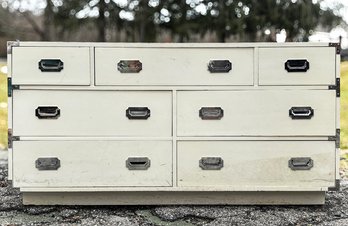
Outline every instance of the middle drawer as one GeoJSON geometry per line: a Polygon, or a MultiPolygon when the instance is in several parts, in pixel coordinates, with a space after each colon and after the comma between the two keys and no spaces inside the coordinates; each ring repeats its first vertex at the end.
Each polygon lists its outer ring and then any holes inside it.
{"type": "Polygon", "coordinates": [[[177,93],[177,132],[178,136],[335,136],[335,113],[336,93],[331,90],[244,90],[242,91],[182,91],[177,93]]]}
{"type": "Polygon", "coordinates": [[[172,135],[172,93],[169,91],[98,91],[32,90],[15,90],[13,94],[13,134],[17,136],[148,136],[146,137],[156,136],[167,137],[172,135]]]}

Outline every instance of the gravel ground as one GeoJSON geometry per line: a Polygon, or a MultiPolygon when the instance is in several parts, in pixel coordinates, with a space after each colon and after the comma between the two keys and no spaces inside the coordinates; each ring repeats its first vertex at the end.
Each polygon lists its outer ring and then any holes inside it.
{"type": "Polygon", "coordinates": [[[91,207],[71,206],[57,207],[23,206],[21,203],[21,197],[19,191],[11,187],[7,182],[7,160],[4,158],[7,153],[0,151],[0,225],[112,225],[165,225],[169,226],[212,225],[315,225],[335,225],[339,226],[348,225],[348,180],[341,180],[341,192],[331,192],[327,193],[327,200],[325,205],[321,206],[134,206],[130,207],[118,206],[101,206],[91,207]]]}

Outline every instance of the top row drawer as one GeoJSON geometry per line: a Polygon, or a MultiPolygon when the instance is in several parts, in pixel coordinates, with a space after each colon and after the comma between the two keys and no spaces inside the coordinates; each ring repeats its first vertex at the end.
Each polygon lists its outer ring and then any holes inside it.
{"type": "Polygon", "coordinates": [[[12,54],[12,83],[20,85],[90,85],[91,83],[90,48],[86,47],[13,47],[12,54]]]}
{"type": "MultiPolygon", "coordinates": [[[[92,73],[95,73],[95,85],[212,85],[254,85],[254,48],[248,48],[116,48],[96,47],[94,52],[95,56],[95,68],[92,68],[90,47],[13,47],[12,62],[13,84],[24,85],[91,85],[92,73]]],[[[259,85],[335,85],[335,48],[321,47],[288,48],[259,48],[258,63],[258,77],[259,85]]]]}

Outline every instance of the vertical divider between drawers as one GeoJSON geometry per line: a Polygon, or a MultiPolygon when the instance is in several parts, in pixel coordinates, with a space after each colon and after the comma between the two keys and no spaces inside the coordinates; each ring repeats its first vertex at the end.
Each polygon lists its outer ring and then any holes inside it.
{"type": "Polygon", "coordinates": [[[96,75],[95,70],[96,72],[95,67],[95,47],[90,47],[90,86],[93,87],[96,85],[96,75]]]}
{"type": "Polygon", "coordinates": [[[253,56],[253,62],[254,60],[253,64],[254,68],[252,69],[254,70],[253,74],[253,78],[254,80],[253,79],[254,84],[252,85],[257,86],[259,85],[259,55],[258,57],[259,53],[259,49],[258,47],[254,47],[253,56]]]}
{"type": "Polygon", "coordinates": [[[176,118],[177,110],[177,91],[178,90],[174,89],[172,91],[172,148],[172,171],[173,187],[177,187],[177,135],[177,116],[176,118]]]}

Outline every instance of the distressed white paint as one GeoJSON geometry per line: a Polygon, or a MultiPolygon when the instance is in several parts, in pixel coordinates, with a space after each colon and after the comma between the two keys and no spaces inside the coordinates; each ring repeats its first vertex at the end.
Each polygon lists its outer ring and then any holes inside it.
{"type": "Polygon", "coordinates": [[[15,187],[82,187],[115,186],[172,186],[172,143],[169,141],[19,141],[14,143],[13,161],[15,166],[13,177],[13,183],[15,187]],[[55,157],[59,158],[61,166],[58,170],[38,170],[35,166],[35,160],[42,157],[55,157]],[[126,166],[126,161],[129,157],[148,157],[152,163],[147,170],[129,170],[126,166]]]}
{"type": "Polygon", "coordinates": [[[90,85],[90,56],[88,47],[16,47],[12,47],[12,62],[13,66],[12,71],[13,84],[22,85],[90,85]],[[59,72],[42,72],[38,66],[41,59],[60,59],[64,64],[64,69],[59,72]]]}
{"type": "Polygon", "coordinates": [[[331,85],[335,84],[335,48],[319,47],[310,47],[302,48],[296,47],[298,48],[259,48],[259,84],[262,85],[331,85]],[[306,59],[309,63],[309,70],[305,72],[288,72],[285,69],[285,62],[288,60],[293,60],[295,59],[306,59]]]}
{"type": "Polygon", "coordinates": [[[253,48],[239,48],[235,49],[229,48],[220,49],[212,48],[95,48],[95,61],[96,85],[177,85],[253,85],[253,48]],[[139,60],[142,64],[142,70],[138,73],[122,73],[117,70],[117,65],[121,60],[139,60]],[[227,73],[212,73],[208,71],[208,63],[212,60],[229,60],[232,64],[232,70],[227,73]]]}
{"type": "Polygon", "coordinates": [[[258,186],[263,186],[266,191],[268,187],[277,187],[280,191],[282,187],[327,187],[334,186],[335,176],[335,143],[331,141],[271,141],[181,141],[177,143],[178,161],[178,186],[231,186],[235,185],[248,187],[251,189],[258,186]],[[314,161],[314,166],[309,170],[300,170],[294,171],[288,167],[288,160],[293,157],[309,157],[314,161]],[[219,170],[202,170],[199,166],[199,160],[203,157],[221,157],[224,162],[223,168],[219,170]]]}
{"type": "Polygon", "coordinates": [[[330,90],[299,90],[295,91],[289,90],[267,90],[263,91],[203,91],[199,92],[191,91],[186,91],[178,92],[177,129],[178,136],[282,136],[334,136],[336,127],[335,120],[335,99],[336,101],[335,92],[330,90]],[[310,119],[295,120],[288,116],[290,107],[299,107],[301,106],[308,106],[314,108],[314,116],[310,119]],[[221,107],[224,111],[224,116],[219,120],[202,120],[199,116],[199,110],[203,107],[221,107]]]}
{"type": "Polygon", "coordinates": [[[335,98],[335,91],[328,91],[328,85],[334,84],[334,78],[339,76],[339,57],[328,43],[118,43],[93,43],[21,42],[8,55],[8,76],[14,78],[14,84],[20,84],[20,90],[15,90],[14,97],[9,99],[9,128],[14,127],[14,135],[20,135],[21,141],[15,141],[9,156],[9,177],[13,165],[13,182],[24,193],[24,204],[80,204],[84,205],[107,204],[324,204],[324,192],[334,185],[334,180],[339,178],[338,172],[339,150],[334,148],[334,141],[327,141],[328,137],[335,135],[335,129],[339,127],[339,99],[335,98]],[[198,166],[198,160],[204,155],[224,156],[225,166],[221,171],[202,171],[198,166]],[[59,105],[62,111],[59,120],[38,120],[33,113],[38,105],[59,105]],[[58,58],[64,61],[63,73],[42,74],[38,69],[38,61],[43,58],[58,58]],[[140,156],[149,156],[152,166],[146,171],[128,171],[124,160],[132,154],[140,156]],[[131,105],[148,106],[151,110],[151,118],[143,121],[129,121],[125,116],[125,109],[131,105]],[[62,167],[57,171],[38,171],[35,167],[35,159],[45,156],[60,156],[62,167]],[[284,62],[290,58],[305,58],[310,62],[310,70],[306,73],[284,73],[284,62]],[[315,114],[311,120],[291,120],[287,112],[292,105],[308,105],[314,108],[315,114]],[[225,114],[222,120],[203,121],[198,116],[199,107],[222,105],[225,114]],[[291,171],[287,166],[288,157],[313,157],[314,167],[309,171],[291,171]],[[117,71],[117,62],[122,59],[143,61],[143,70],[138,74],[122,74],[117,71]],[[229,59],[232,63],[232,71],[228,73],[211,74],[207,69],[208,62],[213,59],[229,59]]]}
{"type": "Polygon", "coordinates": [[[122,137],[133,136],[171,136],[172,130],[171,92],[167,91],[161,91],[157,92],[149,91],[145,92],[129,91],[103,91],[99,92],[91,91],[75,91],[19,90],[15,90],[13,95],[15,99],[13,109],[14,126],[13,131],[16,136],[118,136],[122,137]],[[35,115],[35,109],[39,106],[57,106],[60,110],[60,117],[56,119],[38,119],[35,115]],[[126,117],[126,109],[129,107],[148,107],[152,113],[147,120],[131,120],[126,117]]]}

